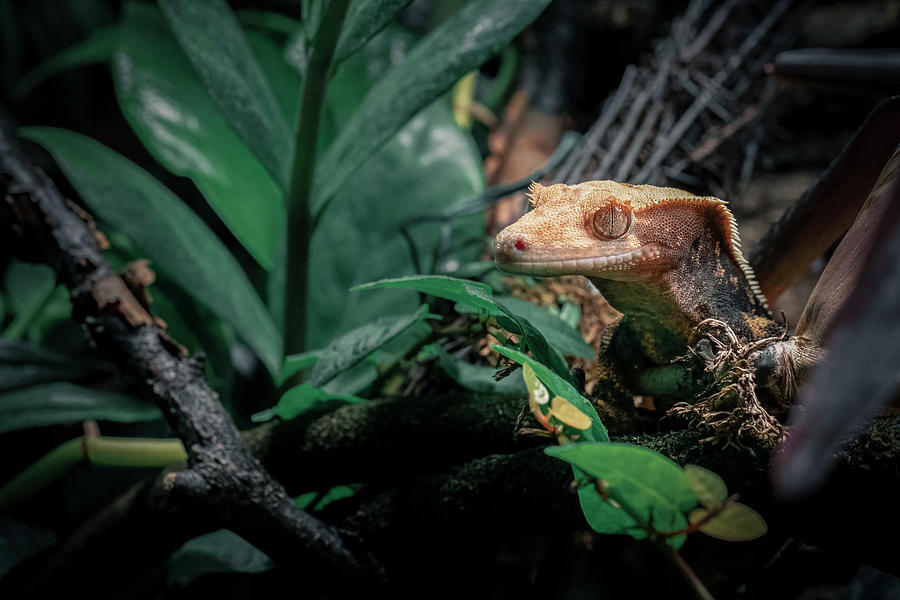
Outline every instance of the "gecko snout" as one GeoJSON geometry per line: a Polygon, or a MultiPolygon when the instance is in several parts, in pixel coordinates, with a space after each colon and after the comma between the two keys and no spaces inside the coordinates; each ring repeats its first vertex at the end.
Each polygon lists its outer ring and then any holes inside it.
{"type": "Polygon", "coordinates": [[[495,259],[501,262],[506,262],[510,260],[515,260],[516,255],[520,254],[528,249],[529,245],[525,236],[519,235],[504,235],[506,232],[502,232],[496,237],[494,248],[494,253],[495,259]]]}

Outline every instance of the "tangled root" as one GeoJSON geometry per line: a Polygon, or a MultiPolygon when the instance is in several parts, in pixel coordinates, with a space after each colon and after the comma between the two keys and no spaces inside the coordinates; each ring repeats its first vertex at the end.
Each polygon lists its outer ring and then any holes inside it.
{"type": "Polygon", "coordinates": [[[706,319],[699,324],[689,350],[690,354],[682,359],[699,362],[705,371],[712,374],[713,382],[695,403],[679,402],[668,411],[668,415],[686,418],[692,427],[696,426],[709,430],[712,435],[700,441],[720,443],[750,450],[744,442],[753,442],[764,447],[772,447],[784,437],[785,429],[778,420],[769,413],[759,400],[756,393],[755,371],[750,359],[751,354],[782,340],[781,336],[772,337],[748,343],[741,342],[729,325],[717,319],[706,319]]]}

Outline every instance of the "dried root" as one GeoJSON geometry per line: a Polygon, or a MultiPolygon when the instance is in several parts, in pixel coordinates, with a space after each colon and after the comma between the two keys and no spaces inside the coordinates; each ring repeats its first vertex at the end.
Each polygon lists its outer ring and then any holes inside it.
{"type": "Polygon", "coordinates": [[[699,362],[706,372],[713,374],[713,382],[696,403],[679,402],[668,411],[668,415],[687,418],[691,425],[708,429],[712,434],[701,441],[718,443],[748,449],[744,442],[755,442],[766,447],[772,447],[785,436],[785,427],[763,407],[756,393],[755,370],[750,358],[752,354],[782,340],[781,336],[772,337],[748,343],[741,341],[727,324],[715,319],[708,319],[698,324],[696,336],[700,338],[696,343],[692,342],[689,355],[683,359],[699,362]]]}

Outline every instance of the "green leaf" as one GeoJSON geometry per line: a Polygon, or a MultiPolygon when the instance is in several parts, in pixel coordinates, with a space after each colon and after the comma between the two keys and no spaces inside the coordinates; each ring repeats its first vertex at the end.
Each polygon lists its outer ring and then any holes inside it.
{"type": "Polygon", "coordinates": [[[285,61],[281,47],[270,37],[258,32],[248,32],[246,35],[247,41],[275,96],[283,115],[291,130],[296,129],[301,98],[301,80],[296,71],[285,61]]]}
{"type": "Polygon", "coordinates": [[[163,271],[197,301],[234,326],[237,332],[255,351],[273,374],[281,367],[281,338],[263,304],[235,259],[203,222],[171,192],[138,166],[92,139],[73,132],[53,128],[33,127],[20,130],[22,135],[39,143],[48,149],[93,214],[130,239],[141,253],[151,259],[153,267],[163,271]]]}
{"type": "Polygon", "coordinates": [[[230,124],[283,190],[287,190],[293,149],[291,132],[272,91],[253,55],[235,16],[224,0],[159,0],[159,5],[179,43],[212,98],[222,111],[230,124]]]}
{"type": "Polygon", "coordinates": [[[327,491],[324,495],[317,491],[308,492],[295,498],[295,503],[301,508],[309,512],[313,512],[321,510],[330,503],[353,496],[363,487],[361,484],[343,484],[335,486],[327,491]]]}
{"type": "MultiPolygon", "coordinates": [[[[712,537],[726,541],[749,541],[763,536],[767,531],[767,525],[764,519],[753,509],[743,504],[735,502],[727,505],[720,512],[704,523],[699,526],[699,530],[712,537]]],[[[690,523],[696,525],[705,519],[711,510],[704,508],[698,508],[690,512],[689,519],[690,523]]]]}
{"type": "Polygon", "coordinates": [[[9,340],[17,340],[25,337],[34,343],[40,342],[45,331],[61,320],[69,318],[71,311],[71,305],[65,287],[57,285],[57,274],[47,265],[11,261],[6,270],[4,278],[4,288],[7,294],[9,311],[14,314],[14,318],[3,332],[3,336],[9,340]]]}
{"type": "Polygon", "coordinates": [[[236,11],[236,15],[239,21],[245,28],[249,27],[253,27],[270,31],[283,36],[291,36],[302,24],[300,21],[275,12],[253,9],[241,9],[236,11]]]}
{"type": "Polygon", "coordinates": [[[318,359],[321,352],[319,349],[298,354],[289,355],[284,358],[282,369],[278,381],[279,385],[288,380],[291,376],[308,368],[314,364],[318,359]]]}
{"type": "Polygon", "coordinates": [[[274,408],[254,414],[252,418],[254,422],[264,421],[275,416],[279,417],[283,420],[290,420],[308,411],[321,406],[326,403],[338,405],[358,403],[365,403],[366,399],[351,395],[341,395],[333,394],[314,386],[304,383],[287,390],[281,397],[274,408]]]}
{"type": "Polygon", "coordinates": [[[5,515],[0,517],[0,579],[10,571],[15,565],[29,557],[53,545],[56,541],[56,536],[49,530],[36,527],[15,520],[5,515]]]}
{"type": "Polygon", "coordinates": [[[388,140],[419,111],[452,86],[456,81],[491,57],[540,14],[550,0],[488,0],[466,5],[422,40],[409,54],[404,62],[393,69],[371,90],[320,162],[316,172],[312,209],[313,214],[318,214],[347,180],[388,140]]]}
{"type": "Polygon", "coordinates": [[[57,53],[35,67],[19,79],[13,90],[13,96],[20,100],[27,96],[35,87],[48,78],[70,69],[87,65],[107,62],[111,56],[119,35],[119,26],[113,25],[95,31],[87,38],[57,53]]]}
{"type": "MultiPolygon", "coordinates": [[[[355,52],[386,27],[400,11],[410,4],[410,0],[355,0],[350,4],[335,51],[334,62],[339,63],[355,52]]],[[[296,29],[286,45],[284,52],[291,64],[301,73],[305,72],[309,57],[309,47],[321,19],[321,12],[317,7],[312,10],[315,14],[308,15],[303,26],[296,29]]]]}
{"type": "MultiPolygon", "coordinates": [[[[582,506],[588,521],[594,529],[602,533],[628,533],[638,539],[646,537],[646,526],[662,532],[676,531],[685,528],[687,524],[684,513],[697,505],[697,499],[682,468],[667,458],[651,450],[634,445],[585,442],[545,448],[547,454],[568,462],[591,477],[606,482],[608,495],[624,507],[616,508],[607,503],[582,506]],[[612,511],[628,513],[638,520],[626,530],[610,531],[612,511]]],[[[677,547],[683,543],[684,536],[669,539],[670,544],[677,547]]]]}
{"type": "MultiPolygon", "coordinates": [[[[448,107],[434,105],[418,115],[337,193],[340,199],[323,212],[312,238],[310,255],[317,258],[310,266],[310,279],[318,292],[310,298],[308,345],[312,347],[322,346],[337,333],[371,320],[380,315],[415,309],[420,303],[418,295],[391,291],[348,294],[347,290],[353,285],[376,279],[414,273],[409,246],[400,233],[400,226],[407,221],[481,189],[483,185],[483,175],[477,150],[471,138],[454,124],[448,107]],[[389,211],[385,207],[385,190],[391,190],[389,211]]],[[[467,240],[481,240],[483,236],[483,214],[454,224],[448,237],[455,242],[444,259],[460,262],[477,257],[479,244],[464,245],[467,240]]],[[[421,256],[435,256],[441,247],[441,228],[436,225],[417,229],[412,235],[421,256]]]]}
{"type": "Polygon", "coordinates": [[[728,496],[727,487],[722,478],[715,473],[698,465],[688,464],[683,467],[692,488],[697,496],[700,503],[705,507],[711,509],[716,509],[722,506],[728,496]]]}
{"type": "Polygon", "coordinates": [[[125,423],[160,419],[162,415],[156,406],[126,395],[103,390],[91,389],[64,382],[58,382],[33,386],[0,395],[0,433],[43,426],[79,422],[85,420],[105,420],[125,423]]]}
{"type": "Polygon", "coordinates": [[[595,353],[592,347],[586,343],[580,333],[567,323],[546,309],[524,300],[513,297],[496,297],[495,302],[520,319],[525,319],[543,335],[550,344],[564,354],[577,356],[585,358],[593,358],[595,353]]]}
{"type": "Polygon", "coordinates": [[[527,391],[519,377],[507,377],[498,381],[494,379],[496,369],[488,366],[474,365],[449,354],[440,344],[434,344],[430,347],[437,357],[440,366],[450,377],[463,387],[476,392],[485,393],[521,395],[527,391]]]}
{"type": "Polygon", "coordinates": [[[260,573],[274,568],[272,561],[262,552],[241,537],[231,531],[222,529],[190,540],[172,554],[166,562],[167,584],[185,586],[202,575],[213,573],[260,573]]]}
{"type": "Polygon", "coordinates": [[[576,390],[572,384],[564,379],[544,364],[514,349],[498,345],[492,345],[493,350],[522,365],[528,365],[534,372],[543,384],[549,389],[551,396],[559,396],[564,398],[574,405],[577,409],[590,417],[593,423],[591,428],[583,432],[581,439],[589,441],[608,442],[610,439],[607,430],[600,420],[593,405],[576,390]]]}
{"type": "Polygon", "coordinates": [[[504,317],[497,316],[497,322],[506,329],[519,335],[527,348],[537,360],[547,365],[557,374],[571,383],[573,382],[569,368],[560,352],[550,347],[546,339],[540,331],[526,319],[518,317],[502,305],[498,304],[498,306],[504,314],[504,317]]]}
{"type": "Polygon", "coordinates": [[[56,381],[72,381],[85,380],[111,375],[113,371],[112,365],[104,362],[84,360],[19,343],[0,340],[0,392],[56,381]]]}
{"type": "Polygon", "coordinates": [[[410,4],[411,0],[354,0],[348,10],[335,53],[335,57],[338,62],[343,60],[357,50],[388,25],[400,11],[410,4]]]}
{"type": "MultiPolygon", "coordinates": [[[[112,64],[113,79],[119,104],[127,120],[149,152],[172,173],[190,178],[226,225],[263,268],[272,269],[278,240],[284,227],[285,217],[282,193],[274,181],[228,123],[222,113],[209,96],[167,27],[164,18],[154,6],[138,3],[127,3],[121,33],[112,64]]],[[[287,73],[296,81],[294,73],[287,73]]]]}
{"type": "Polygon", "coordinates": [[[372,352],[390,341],[422,319],[428,314],[427,306],[422,305],[416,312],[401,316],[383,317],[354,329],[340,336],[323,349],[318,360],[314,365],[309,381],[311,385],[319,387],[325,384],[338,375],[363,359],[372,352]]]}
{"type": "Polygon", "coordinates": [[[479,282],[438,275],[412,275],[406,277],[382,280],[361,284],[350,288],[351,292],[362,291],[383,288],[393,288],[413,290],[467,305],[494,315],[502,313],[492,298],[492,292],[490,286],[479,282]]]}

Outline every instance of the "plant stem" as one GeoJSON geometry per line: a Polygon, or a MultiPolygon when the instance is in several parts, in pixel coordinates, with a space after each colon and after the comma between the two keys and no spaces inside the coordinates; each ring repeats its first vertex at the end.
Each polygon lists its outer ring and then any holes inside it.
{"type": "Polygon", "coordinates": [[[331,0],[326,3],[324,15],[314,38],[304,81],[287,207],[288,211],[287,246],[285,286],[284,351],[285,355],[303,352],[305,348],[308,281],[309,247],[312,230],[310,207],[310,198],[315,171],[317,138],[321,111],[326,92],[334,50],[339,37],[343,21],[349,5],[349,0],[331,0]]]}
{"type": "Polygon", "coordinates": [[[700,600],[714,600],[714,598],[690,566],[684,559],[676,549],[663,545],[662,546],[664,550],[682,574],[700,600]]]}
{"type": "Polygon", "coordinates": [[[181,441],[176,439],[115,438],[88,434],[65,442],[30,465],[0,489],[0,511],[5,510],[23,501],[60,477],[68,470],[84,460],[96,465],[130,467],[163,467],[176,462],[186,460],[187,456],[181,441]]]}

